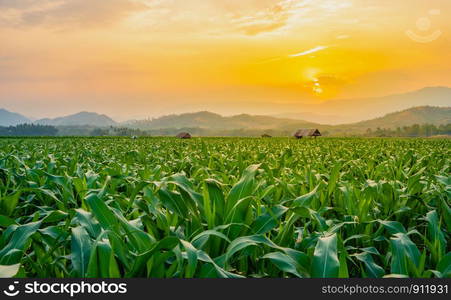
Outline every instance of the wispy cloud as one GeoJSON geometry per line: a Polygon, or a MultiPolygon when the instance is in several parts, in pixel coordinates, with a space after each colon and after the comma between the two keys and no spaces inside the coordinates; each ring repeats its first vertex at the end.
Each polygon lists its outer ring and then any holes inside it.
{"type": "Polygon", "coordinates": [[[298,53],[290,55],[288,56],[291,57],[295,57],[304,56],[310,54],[327,49],[329,47],[327,46],[318,46],[311,49],[298,53]]]}
{"type": "MultiPolygon", "coordinates": [[[[255,36],[263,34],[268,35],[283,34],[290,31],[304,27],[309,24],[316,23],[329,19],[340,14],[347,9],[353,6],[352,0],[273,0],[265,6],[246,14],[237,13],[233,15],[231,22],[236,25],[235,29],[247,35],[255,36]]],[[[263,3],[263,0],[258,1],[263,3]]]]}
{"type": "Polygon", "coordinates": [[[272,62],[279,61],[285,59],[290,59],[308,55],[309,54],[315,53],[326,49],[330,48],[330,46],[318,46],[313,48],[299,53],[293,54],[286,56],[275,57],[263,60],[263,61],[256,63],[259,64],[264,64],[272,62]]]}
{"type": "Polygon", "coordinates": [[[232,19],[232,23],[236,24],[236,29],[248,35],[257,35],[261,33],[273,32],[284,27],[289,23],[289,19],[300,11],[305,12],[307,11],[306,5],[313,0],[283,0],[267,6],[262,9],[258,10],[251,14],[239,16],[239,15],[232,19]]]}

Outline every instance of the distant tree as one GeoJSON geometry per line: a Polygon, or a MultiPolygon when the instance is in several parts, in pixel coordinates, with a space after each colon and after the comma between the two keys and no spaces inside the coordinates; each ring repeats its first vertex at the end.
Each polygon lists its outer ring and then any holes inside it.
{"type": "Polygon", "coordinates": [[[53,136],[57,135],[58,129],[52,126],[45,125],[25,124],[20,124],[20,125],[5,127],[0,127],[0,136],[53,136]]]}
{"type": "Polygon", "coordinates": [[[107,129],[100,128],[96,128],[92,130],[90,134],[92,136],[105,136],[109,134],[109,130],[107,129]]]}
{"type": "Polygon", "coordinates": [[[389,137],[427,137],[435,135],[451,135],[451,124],[441,125],[437,126],[432,124],[424,124],[420,125],[418,124],[414,124],[410,126],[397,127],[396,129],[380,128],[379,127],[374,131],[367,129],[364,136],[389,137]]]}

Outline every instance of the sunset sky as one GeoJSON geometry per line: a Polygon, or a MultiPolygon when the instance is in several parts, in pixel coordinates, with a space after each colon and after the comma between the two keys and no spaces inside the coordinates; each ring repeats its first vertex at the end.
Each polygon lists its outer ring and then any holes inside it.
{"type": "Polygon", "coordinates": [[[380,0],[88,0],[0,0],[0,107],[37,117],[53,117],[85,110],[105,113],[120,120],[166,114],[207,110],[225,114],[244,113],[264,114],[304,110],[302,106],[334,99],[361,98],[407,92],[430,86],[451,86],[451,0],[408,0],[404,1],[380,0]]]}

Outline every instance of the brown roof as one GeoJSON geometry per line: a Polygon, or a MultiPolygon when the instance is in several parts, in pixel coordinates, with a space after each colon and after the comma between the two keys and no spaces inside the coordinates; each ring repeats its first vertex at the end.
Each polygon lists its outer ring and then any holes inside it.
{"type": "Polygon", "coordinates": [[[191,135],[189,133],[185,132],[180,132],[182,133],[177,134],[177,136],[175,137],[183,139],[187,139],[191,138],[191,135]]]}
{"type": "Polygon", "coordinates": [[[321,134],[319,130],[317,129],[299,129],[294,135],[294,137],[298,137],[311,136],[321,136],[321,134]]]}

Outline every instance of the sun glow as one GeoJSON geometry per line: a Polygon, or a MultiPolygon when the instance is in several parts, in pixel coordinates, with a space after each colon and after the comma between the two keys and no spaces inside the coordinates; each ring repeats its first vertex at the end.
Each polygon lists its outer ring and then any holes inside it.
{"type": "Polygon", "coordinates": [[[317,94],[318,95],[322,94],[323,92],[323,90],[320,84],[317,79],[314,81],[313,88],[313,92],[317,94]]]}

